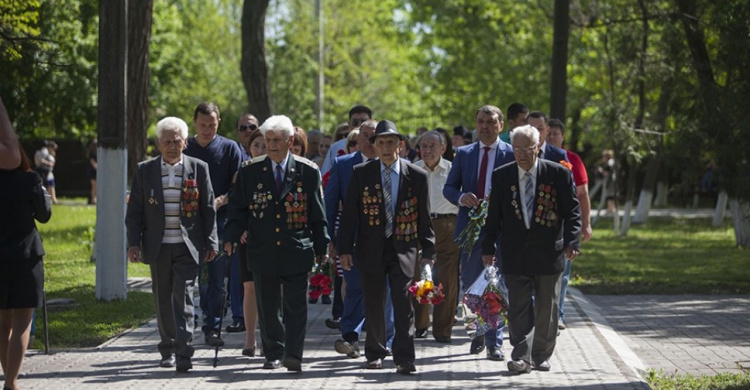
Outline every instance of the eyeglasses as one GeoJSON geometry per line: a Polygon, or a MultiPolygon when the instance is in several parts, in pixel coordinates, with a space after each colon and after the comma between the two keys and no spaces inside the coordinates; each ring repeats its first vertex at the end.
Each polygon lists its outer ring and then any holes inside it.
{"type": "Polygon", "coordinates": [[[241,131],[246,131],[248,130],[253,131],[257,129],[258,127],[257,125],[253,124],[244,124],[242,125],[241,125],[237,128],[241,131]]]}
{"type": "Polygon", "coordinates": [[[513,147],[513,150],[515,154],[524,155],[529,155],[534,153],[536,149],[536,145],[532,145],[528,147],[519,148],[513,147]]]}
{"type": "Polygon", "coordinates": [[[364,118],[366,119],[353,118],[352,120],[351,118],[351,125],[356,127],[362,124],[368,120],[368,119],[364,118]]]}

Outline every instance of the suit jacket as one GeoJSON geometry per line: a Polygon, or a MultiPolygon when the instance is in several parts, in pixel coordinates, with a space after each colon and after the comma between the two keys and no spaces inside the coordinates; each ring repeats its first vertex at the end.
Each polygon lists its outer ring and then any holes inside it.
{"type": "Polygon", "coordinates": [[[315,164],[305,158],[289,154],[283,187],[280,193],[276,192],[275,178],[272,169],[272,161],[266,156],[260,156],[245,163],[238,174],[236,183],[229,197],[228,210],[228,218],[225,233],[228,242],[237,243],[244,231],[248,231],[246,247],[248,269],[255,273],[274,275],[291,275],[309,272],[312,267],[315,255],[322,255],[326,253],[329,239],[322,195],[320,172],[315,164]]]}
{"type": "MultiPolygon", "coordinates": [[[[381,161],[371,161],[354,166],[343,209],[339,234],[340,248],[341,254],[356,254],[357,267],[364,273],[382,269],[382,257],[385,238],[385,216],[382,192],[381,161]]],[[[398,194],[393,197],[397,202],[394,224],[393,240],[402,272],[409,277],[413,277],[419,245],[422,251],[422,258],[435,259],[434,233],[429,215],[429,197],[426,171],[412,164],[399,159],[400,169],[398,194]]]]}
{"type": "Polygon", "coordinates": [[[339,201],[345,201],[347,191],[354,166],[363,162],[361,151],[341,156],[335,158],[331,166],[329,179],[324,189],[324,195],[327,220],[329,221],[328,230],[330,236],[334,243],[338,244],[337,237],[334,237],[335,222],[337,214],[339,210],[339,201]]]}
{"type": "MultiPolygon", "coordinates": [[[[160,251],[165,228],[165,214],[161,171],[162,157],[157,157],[138,164],[133,177],[125,221],[127,230],[128,247],[137,246],[142,247],[143,263],[150,264],[157,260],[160,251]]],[[[180,225],[183,238],[194,260],[199,263],[204,253],[210,250],[218,250],[217,230],[214,206],[214,196],[207,164],[199,159],[183,155],[182,196],[191,186],[197,186],[198,194],[197,204],[193,204],[193,200],[185,200],[181,195],[180,214],[180,225]]]]}
{"type": "MultiPolygon", "coordinates": [[[[481,147],[479,141],[474,143],[464,146],[458,148],[452,163],[453,165],[443,189],[443,195],[450,202],[460,207],[459,208],[454,239],[457,238],[469,221],[468,213],[470,208],[461,206],[459,203],[460,196],[468,192],[477,193],[478,174],[480,153],[481,147]]],[[[493,167],[488,167],[490,171],[503,165],[514,161],[514,154],[511,145],[499,140],[499,144],[495,151],[496,153],[493,167]]]]}
{"type": "Polygon", "coordinates": [[[567,153],[564,149],[560,148],[554,146],[549,143],[545,143],[545,150],[542,157],[543,159],[557,163],[564,160],[564,161],[569,162],[568,158],[567,153]]]}
{"type": "Polygon", "coordinates": [[[17,261],[42,257],[45,253],[40,236],[35,224],[34,220],[45,223],[51,218],[51,206],[49,198],[45,196],[42,186],[42,180],[36,172],[26,172],[15,170],[0,170],[0,261],[17,261]]]}
{"type": "Polygon", "coordinates": [[[502,231],[501,249],[503,273],[521,275],[550,275],[564,271],[565,258],[563,250],[566,246],[578,249],[581,228],[580,211],[573,181],[569,170],[560,164],[539,159],[534,198],[535,210],[529,229],[526,228],[523,216],[517,163],[508,164],[494,171],[492,177],[493,190],[490,195],[488,214],[484,228],[485,236],[482,245],[482,254],[487,255],[495,253],[495,240],[502,231]]]}

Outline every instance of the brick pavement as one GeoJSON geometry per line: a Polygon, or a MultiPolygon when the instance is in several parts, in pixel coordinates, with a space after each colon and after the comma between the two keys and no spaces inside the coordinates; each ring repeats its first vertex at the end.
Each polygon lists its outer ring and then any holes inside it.
{"type": "MultiPolygon", "coordinates": [[[[598,327],[584,314],[577,302],[567,317],[569,327],[559,336],[556,351],[551,360],[552,371],[545,373],[534,371],[527,375],[509,376],[505,362],[492,362],[480,355],[468,355],[469,341],[459,323],[454,329],[453,345],[438,344],[430,338],[416,340],[417,374],[409,376],[396,375],[392,360],[387,359],[382,370],[363,370],[364,358],[349,359],[332,351],[333,342],[339,335],[334,331],[326,328],[323,321],[330,313],[330,305],[309,305],[308,328],[302,373],[261,369],[263,357],[247,358],[240,355],[244,334],[225,334],[226,346],[221,349],[218,368],[212,368],[213,350],[198,342],[193,370],[187,374],[176,374],[174,370],[158,368],[159,355],[156,348],[158,337],[154,321],[124,334],[97,348],[54,352],[49,356],[33,351],[24,363],[20,385],[25,389],[105,389],[109,390],[154,388],[171,389],[209,389],[278,388],[317,389],[492,388],[537,389],[541,388],[612,389],[644,389],[648,387],[608,343],[598,327]]],[[[506,336],[505,354],[509,355],[510,347],[506,336]]]]}
{"type": "Polygon", "coordinates": [[[722,372],[737,373],[750,371],[750,296],[683,295],[679,296],[651,295],[598,296],[588,295],[588,299],[596,305],[615,331],[624,339],[647,367],[669,374],[715,375],[722,372]]]}

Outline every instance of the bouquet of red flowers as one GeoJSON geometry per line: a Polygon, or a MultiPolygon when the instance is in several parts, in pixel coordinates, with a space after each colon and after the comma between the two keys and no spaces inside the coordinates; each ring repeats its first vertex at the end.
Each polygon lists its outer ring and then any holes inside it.
{"type": "Polygon", "coordinates": [[[466,315],[464,319],[464,325],[469,335],[472,339],[483,335],[491,329],[497,329],[500,325],[507,315],[508,303],[506,298],[500,287],[500,279],[497,273],[497,268],[493,266],[489,266],[484,271],[464,294],[463,302],[466,315]]]}
{"type": "Polygon", "coordinates": [[[312,299],[317,299],[323,295],[329,295],[332,291],[332,287],[333,283],[331,275],[333,274],[333,265],[328,261],[321,264],[316,264],[313,268],[310,277],[309,297],[312,299]]]}
{"type": "Polygon", "coordinates": [[[443,286],[440,283],[436,288],[433,282],[431,268],[429,264],[424,264],[421,275],[421,280],[415,282],[408,288],[414,298],[421,304],[431,304],[436,305],[440,303],[444,300],[444,294],[442,291],[443,286]]]}

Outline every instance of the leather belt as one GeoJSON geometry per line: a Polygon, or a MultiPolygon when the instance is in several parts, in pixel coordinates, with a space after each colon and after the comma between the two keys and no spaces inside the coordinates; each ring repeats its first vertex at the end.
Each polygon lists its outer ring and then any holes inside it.
{"type": "Polygon", "coordinates": [[[447,218],[456,216],[456,214],[446,214],[430,213],[430,218],[433,219],[447,218]]]}

